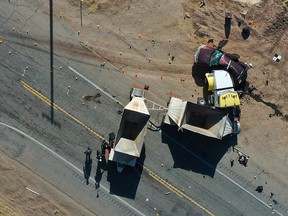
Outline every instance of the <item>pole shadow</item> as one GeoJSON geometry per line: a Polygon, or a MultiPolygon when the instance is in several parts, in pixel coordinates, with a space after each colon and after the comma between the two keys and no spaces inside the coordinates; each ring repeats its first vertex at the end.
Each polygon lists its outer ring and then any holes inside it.
{"type": "Polygon", "coordinates": [[[236,145],[237,145],[237,135],[227,136],[220,140],[208,137],[188,131],[184,130],[179,132],[176,127],[168,125],[163,125],[162,132],[162,143],[167,144],[169,148],[174,161],[174,165],[173,168],[179,168],[212,177],[214,177],[217,165],[222,158],[224,154],[236,145]]]}
{"type": "Polygon", "coordinates": [[[107,172],[107,180],[110,184],[110,194],[114,194],[115,195],[132,199],[135,199],[136,193],[139,184],[140,178],[141,180],[143,170],[143,166],[142,166],[146,156],[145,153],[145,145],[144,143],[141,153],[140,158],[138,158],[137,162],[135,167],[127,166],[125,166],[125,167],[121,173],[118,173],[117,169],[116,164],[115,162],[109,161],[107,172]]]}

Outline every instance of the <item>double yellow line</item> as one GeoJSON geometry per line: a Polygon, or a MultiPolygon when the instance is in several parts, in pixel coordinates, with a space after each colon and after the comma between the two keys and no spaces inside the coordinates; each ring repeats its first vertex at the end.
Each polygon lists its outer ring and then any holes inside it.
{"type": "MultiPolygon", "coordinates": [[[[201,209],[209,215],[211,216],[215,216],[215,214],[214,214],[198,203],[189,196],[182,191],[178,189],[174,186],[166,181],[148,168],[144,166],[143,165],[143,169],[154,179],[165,187],[167,188],[178,195],[178,196],[186,198],[189,201],[201,209]]],[[[92,133],[103,141],[108,142],[104,137],[93,130],[88,126],[83,123],[72,115],[70,114],[59,106],[57,104],[53,103],[53,106],[55,109],[60,111],[80,125],[92,133]]],[[[49,106],[51,106],[52,104],[51,100],[50,100],[45,96],[25,82],[23,80],[19,80],[23,87],[31,93],[37,97],[49,106]]]]}
{"type": "MultiPolygon", "coordinates": [[[[63,109],[59,106],[57,104],[53,103],[53,107],[57,110],[61,111],[63,113],[70,118],[83,127],[92,133],[103,141],[107,141],[108,142],[104,137],[93,130],[88,126],[83,123],[75,117],[63,109]]],[[[39,92],[22,80],[19,80],[19,81],[23,86],[26,89],[31,93],[37,97],[49,106],[51,106],[52,104],[51,100],[49,99],[45,96],[39,92]]]]}
{"type": "Polygon", "coordinates": [[[214,214],[210,211],[198,203],[193,199],[182,191],[178,189],[174,186],[162,178],[157,175],[152,171],[148,168],[144,166],[143,165],[144,170],[146,170],[150,176],[163,185],[167,188],[169,189],[178,195],[178,196],[186,198],[189,201],[198,207],[209,215],[211,216],[215,216],[215,214],[214,214]]]}

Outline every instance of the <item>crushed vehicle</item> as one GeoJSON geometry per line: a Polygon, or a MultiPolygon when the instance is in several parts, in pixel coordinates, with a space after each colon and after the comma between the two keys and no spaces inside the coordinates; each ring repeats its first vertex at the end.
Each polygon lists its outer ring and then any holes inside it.
{"type": "Polygon", "coordinates": [[[244,91],[244,89],[246,86],[247,73],[250,67],[243,62],[239,60],[240,56],[236,54],[232,54],[226,53],[222,51],[222,47],[228,43],[228,40],[221,40],[218,46],[213,45],[213,39],[212,42],[200,46],[195,53],[194,58],[195,64],[201,66],[211,69],[220,69],[227,70],[231,75],[233,79],[235,89],[244,91]]]}

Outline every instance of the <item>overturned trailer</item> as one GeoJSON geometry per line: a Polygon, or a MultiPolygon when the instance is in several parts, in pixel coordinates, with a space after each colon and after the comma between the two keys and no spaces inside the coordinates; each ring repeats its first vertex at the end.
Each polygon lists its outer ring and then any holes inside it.
{"type": "Polygon", "coordinates": [[[117,168],[118,172],[122,172],[123,168],[127,165],[131,166],[135,166],[137,158],[139,158],[141,153],[142,148],[144,143],[144,137],[146,133],[148,121],[149,121],[150,115],[146,106],[144,102],[144,97],[134,96],[131,100],[123,110],[122,116],[115,142],[115,146],[111,150],[109,156],[109,160],[113,161],[117,163],[117,168]]]}
{"type": "Polygon", "coordinates": [[[177,98],[171,97],[167,112],[164,119],[165,124],[178,126],[179,130],[185,129],[202,135],[214,138],[221,139],[225,136],[231,134],[238,134],[240,131],[240,125],[239,121],[234,121],[232,117],[228,114],[219,110],[209,107],[197,104],[187,101],[183,101],[177,98]]]}

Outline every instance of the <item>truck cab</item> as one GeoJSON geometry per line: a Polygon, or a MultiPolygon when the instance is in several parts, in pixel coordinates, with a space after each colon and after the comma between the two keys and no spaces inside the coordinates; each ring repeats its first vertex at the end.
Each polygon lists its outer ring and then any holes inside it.
{"type": "Polygon", "coordinates": [[[210,72],[205,74],[206,78],[208,93],[208,103],[211,104],[216,107],[221,109],[238,106],[240,105],[240,101],[239,96],[237,91],[235,91],[234,86],[233,80],[230,75],[228,71],[222,70],[212,70],[211,74],[210,72]]]}

